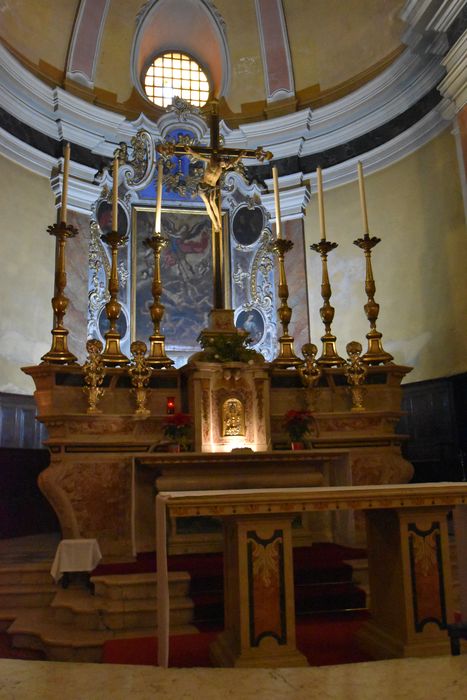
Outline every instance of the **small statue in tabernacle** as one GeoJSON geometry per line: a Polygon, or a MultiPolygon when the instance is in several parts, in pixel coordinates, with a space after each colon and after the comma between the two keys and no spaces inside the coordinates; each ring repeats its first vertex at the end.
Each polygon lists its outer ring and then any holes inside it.
{"type": "Polygon", "coordinates": [[[368,371],[367,367],[361,358],[362,346],[358,341],[352,341],[347,344],[346,349],[348,355],[348,359],[346,365],[345,374],[348,381],[352,399],[352,412],[364,411],[363,401],[366,390],[362,385],[366,379],[368,371]]]}
{"type": "Polygon", "coordinates": [[[223,436],[236,436],[245,435],[245,431],[244,410],[243,405],[239,399],[231,398],[224,402],[223,409],[223,417],[222,415],[223,428],[222,432],[223,436]]]}
{"type": "Polygon", "coordinates": [[[150,410],[146,407],[149,391],[147,388],[152,372],[152,368],[148,365],[146,357],[147,345],[142,341],[135,341],[130,345],[130,350],[133,358],[128,370],[133,387],[132,391],[136,399],[136,406],[135,417],[144,418],[150,415],[150,410]]]}
{"type": "Polygon", "coordinates": [[[105,391],[101,386],[103,382],[105,374],[105,367],[103,363],[102,356],[103,345],[101,341],[97,339],[89,339],[86,344],[86,349],[88,353],[88,357],[83,367],[84,380],[85,384],[83,390],[88,396],[88,405],[87,414],[98,414],[103,412],[97,408],[97,403],[103,395],[105,391]]]}

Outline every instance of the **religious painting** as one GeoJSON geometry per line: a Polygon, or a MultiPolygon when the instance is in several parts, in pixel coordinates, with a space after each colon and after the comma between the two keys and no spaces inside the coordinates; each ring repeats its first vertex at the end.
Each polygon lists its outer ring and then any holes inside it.
{"type": "Polygon", "coordinates": [[[265,327],[263,317],[257,309],[252,308],[248,310],[242,310],[238,315],[235,322],[236,326],[248,332],[250,339],[251,345],[255,345],[259,344],[264,334],[265,327]]]}
{"type": "Polygon", "coordinates": [[[262,208],[258,206],[254,207],[242,206],[236,212],[232,222],[232,228],[233,234],[237,243],[243,246],[250,246],[257,242],[263,230],[264,224],[264,214],[262,208]]]}
{"type": "MultiPolygon", "coordinates": [[[[101,200],[97,207],[96,214],[96,219],[100,229],[103,234],[110,232],[112,229],[112,203],[105,200],[101,200]]],[[[128,233],[128,227],[129,221],[124,207],[119,202],[118,207],[117,229],[119,233],[124,235],[128,233]]]]}
{"type": "MultiPolygon", "coordinates": [[[[211,221],[204,211],[185,209],[163,209],[161,217],[161,234],[169,240],[161,255],[162,304],[166,307],[160,331],[165,335],[167,353],[176,359],[178,350],[180,358],[185,361],[189,355],[198,350],[197,338],[201,330],[207,326],[208,314],[212,307],[213,291],[213,279],[211,237],[211,221]]],[[[154,230],[154,208],[134,207],[132,237],[133,247],[132,337],[146,341],[154,331],[149,308],[153,302],[152,289],[154,266],[154,252],[144,245],[144,240],[152,235],[154,230]]]]}

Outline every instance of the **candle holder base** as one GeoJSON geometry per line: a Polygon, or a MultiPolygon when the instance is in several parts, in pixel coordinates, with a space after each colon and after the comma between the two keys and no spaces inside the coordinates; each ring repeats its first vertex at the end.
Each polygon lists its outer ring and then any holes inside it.
{"type": "Polygon", "coordinates": [[[120,342],[121,338],[118,332],[109,331],[105,335],[106,344],[102,356],[102,360],[105,366],[110,366],[112,367],[128,365],[130,361],[129,358],[122,353],[120,347],[120,342]]]}
{"type": "Polygon", "coordinates": [[[280,347],[278,356],[270,363],[277,368],[300,367],[303,365],[303,361],[295,354],[294,347],[294,338],[288,334],[284,334],[279,339],[279,345],[280,347]]]}
{"type": "Polygon", "coordinates": [[[389,353],[385,351],[382,345],[382,333],[376,330],[371,330],[366,336],[368,343],[368,348],[366,353],[362,357],[363,362],[369,365],[387,364],[393,361],[393,356],[389,353]]]}
{"type": "Polygon", "coordinates": [[[68,330],[63,328],[55,328],[51,330],[52,338],[52,344],[51,348],[41,359],[43,363],[54,364],[75,364],[77,361],[77,357],[68,350],[67,343],[68,330]]]}
{"type": "Polygon", "coordinates": [[[166,355],[165,348],[165,335],[151,335],[149,339],[150,343],[150,350],[146,362],[151,368],[156,369],[170,368],[174,365],[174,361],[166,355]]]}
{"type": "Polygon", "coordinates": [[[321,367],[326,367],[341,366],[345,364],[345,360],[338,355],[336,347],[336,336],[329,334],[325,334],[321,339],[323,346],[323,351],[319,359],[317,360],[317,364],[321,367]]]}

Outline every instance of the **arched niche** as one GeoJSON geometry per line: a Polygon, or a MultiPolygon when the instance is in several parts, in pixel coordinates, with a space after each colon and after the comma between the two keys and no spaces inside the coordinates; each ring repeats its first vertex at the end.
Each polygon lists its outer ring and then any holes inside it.
{"type": "Polygon", "coordinates": [[[206,71],[212,87],[212,96],[221,97],[227,95],[230,79],[230,61],[224,23],[219,13],[210,0],[151,0],[142,9],[138,17],[131,55],[131,67],[133,83],[140,94],[147,100],[141,81],[142,73],[155,55],[171,50],[179,50],[192,56],[206,71]]]}

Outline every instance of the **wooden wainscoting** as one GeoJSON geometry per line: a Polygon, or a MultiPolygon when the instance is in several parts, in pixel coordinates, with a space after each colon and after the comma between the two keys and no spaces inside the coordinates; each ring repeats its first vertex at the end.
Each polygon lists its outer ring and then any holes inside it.
{"type": "Polygon", "coordinates": [[[36,406],[33,396],[16,394],[0,393],[0,447],[17,448],[41,448],[43,440],[46,439],[46,431],[43,425],[36,420],[36,406]]]}

